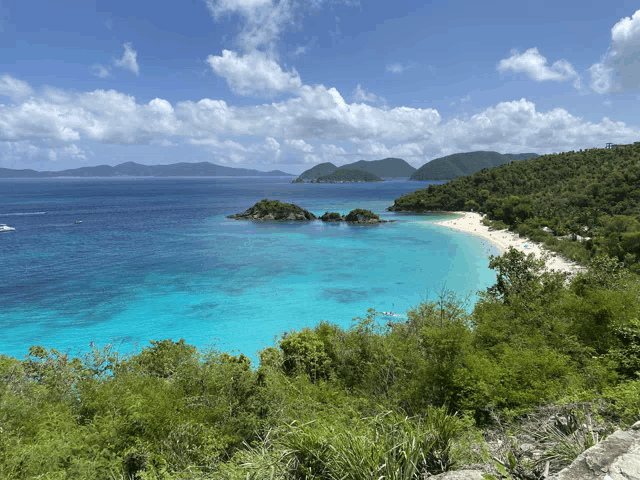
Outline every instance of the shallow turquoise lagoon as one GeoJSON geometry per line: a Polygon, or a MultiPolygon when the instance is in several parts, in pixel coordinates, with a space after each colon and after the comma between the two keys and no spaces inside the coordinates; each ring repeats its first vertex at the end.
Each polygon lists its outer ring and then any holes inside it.
{"type": "Polygon", "coordinates": [[[420,216],[395,214],[384,211],[396,197],[427,185],[422,183],[396,180],[379,184],[345,185],[291,185],[289,178],[217,179],[119,179],[2,181],[0,188],[9,193],[0,197],[0,222],[16,227],[16,232],[0,235],[0,330],[3,340],[0,353],[16,356],[26,355],[29,346],[37,344],[77,354],[88,351],[90,342],[100,346],[112,343],[122,352],[138,351],[152,340],[183,338],[198,347],[245,353],[255,359],[257,350],[273,345],[281,333],[326,321],[346,327],[370,308],[403,314],[442,286],[474,300],[476,292],[494,283],[495,275],[488,267],[488,256],[499,252],[479,238],[433,225],[447,216],[420,216]],[[357,207],[370,209],[395,223],[369,227],[315,223],[253,223],[226,219],[226,215],[242,211],[263,198],[275,198],[296,203],[320,216],[326,210],[345,213],[357,207]]]}

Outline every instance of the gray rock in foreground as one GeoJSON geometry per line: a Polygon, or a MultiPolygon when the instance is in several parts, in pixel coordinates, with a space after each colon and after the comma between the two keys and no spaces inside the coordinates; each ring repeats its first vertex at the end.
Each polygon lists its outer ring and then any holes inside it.
{"type": "Polygon", "coordinates": [[[570,466],[551,476],[547,477],[547,480],[640,480],[640,422],[636,422],[630,430],[625,431],[619,430],[612,434],[603,441],[588,449],[576,458],[570,466]]]}
{"type": "Polygon", "coordinates": [[[430,477],[429,476],[429,480],[483,480],[483,473],[478,470],[459,470],[453,471],[445,472],[441,474],[430,477]]]}

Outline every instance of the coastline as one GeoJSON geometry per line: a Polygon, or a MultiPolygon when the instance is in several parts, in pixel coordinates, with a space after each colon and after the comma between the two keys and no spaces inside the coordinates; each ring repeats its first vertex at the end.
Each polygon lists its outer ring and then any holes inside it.
{"type": "Polygon", "coordinates": [[[534,254],[537,259],[544,258],[548,270],[566,272],[572,275],[586,270],[586,268],[578,264],[544,248],[540,243],[532,241],[507,230],[494,230],[482,224],[480,214],[472,212],[450,212],[460,216],[450,220],[435,222],[436,225],[442,226],[483,238],[496,247],[502,255],[511,247],[526,254],[534,254]]]}

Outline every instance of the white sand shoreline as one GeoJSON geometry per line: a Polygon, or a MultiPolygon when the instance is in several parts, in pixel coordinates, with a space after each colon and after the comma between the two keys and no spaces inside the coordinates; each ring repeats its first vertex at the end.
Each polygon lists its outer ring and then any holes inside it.
{"type": "Polygon", "coordinates": [[[572,275],[585,270],[583,266],[562,257],[557,254],[546,249],[539,243],[520,236],[507,230],[494,230],[482,224],[482,217],[480,214],[471,212],[449,212],[460,215],[454,219],[437,222],[435,224],[483,238],[500,250],[500,254],[504,253],[511,247],[526,254],[534,254],[537,259],[544,258],[546,262],[547,269],[557,271],[566,272],[572,275]]]}

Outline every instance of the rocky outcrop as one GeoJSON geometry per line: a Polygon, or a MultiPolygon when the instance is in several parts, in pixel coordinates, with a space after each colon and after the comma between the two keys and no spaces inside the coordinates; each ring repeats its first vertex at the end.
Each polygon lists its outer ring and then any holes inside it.
{"type": "Polygon", "coordinates": [[[625,431],[619,430],[609,436],[605,440],[583,452],[574,460],[570,466],[551,476],[545,480],[640,480],[640,422],[636,422],[630,430],[625,431]]]}
{"type": "Polygon", "coordinates": [[[486,477],[483,477],[483,472],[476,470],[458,470],[456,471],[452,471],[441,473],[441,474],[429,477],[429,480],[482,480],[486,477]]]}
{"type": "Polygon", "coordinates": [[[304,209],[294,204],[282,202],[278,200],[270,200],[264,199],[242,213],[228,216],[227,218],[242,220],[269,221],[309,221],[318,219],[315,215],[304,209]]]}
{"type": "Polygon", "coordinates": [[[347,223],[358,225],[370,225],[383,223],[387,223],[388,221],[382,219],[376,214],[375,214],[369,210],[361,209],[355,209],[345,216],[344,219],[347,223]]]}
{"type": "Polygon", "coordinates": [[[343,216],[336,212],[328,212],[328,211],[319,218],[324,222],[340,222],[344,221],[344,216],[343,216]]]}

